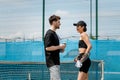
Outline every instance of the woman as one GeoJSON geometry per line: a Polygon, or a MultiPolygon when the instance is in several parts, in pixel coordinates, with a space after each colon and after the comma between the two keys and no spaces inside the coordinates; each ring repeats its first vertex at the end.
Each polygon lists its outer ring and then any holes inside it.
{"type": "Polygon", "coordinates": [[[92,47],[91,42],[90,44],[89,38],[86,32],[87,30],[86,26],[87,26],[85,22],[84,21],[80,21],[77,23],[72,24],[77,27],[76,28],[78,32],[79,34],[80,32],[80,37],[81,35],[79,42],[79,56],[76,58],[75,59],[76,63],[78,59],[79,60],[81,60],[79,61],[83,64],[82,65],[79,70],[78,77],[78,79],[76,80],[88,80],[88,71],[91,64],[91,60],[89,58],[89,53],[92,47]]]}

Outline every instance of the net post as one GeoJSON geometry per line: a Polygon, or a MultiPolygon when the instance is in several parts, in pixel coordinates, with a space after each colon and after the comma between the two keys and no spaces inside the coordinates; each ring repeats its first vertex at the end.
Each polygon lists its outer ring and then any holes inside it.
{"type": "Polygon", "coordinates": [[[28,80],[31,80],[31,75],[32,74],[28,73],[28,80]]]}
{"type": "Polygon", "coordinates": [[[104,80],[104,61],[102,59],[101,63],[102,69],[101,76],[101,80],[104,80]]]}

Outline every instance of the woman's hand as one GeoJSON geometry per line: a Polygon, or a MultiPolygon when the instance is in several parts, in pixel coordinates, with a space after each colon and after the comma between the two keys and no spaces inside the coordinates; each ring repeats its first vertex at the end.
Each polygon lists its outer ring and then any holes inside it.
{"type": "Polygon", "coordinates": [[[77,62],[77,58],[74,58],[74,62],[77,62]]]}

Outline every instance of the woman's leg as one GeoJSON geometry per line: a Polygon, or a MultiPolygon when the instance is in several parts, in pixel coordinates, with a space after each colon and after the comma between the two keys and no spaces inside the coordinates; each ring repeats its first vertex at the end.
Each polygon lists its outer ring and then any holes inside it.
{"type": "Polygon", "coordinates": [[[88,80],[88,74],[84,72],[79,72],[78,75],[78,79],[76,80],[88,80]]]}
{"type": "Polygon", "coordinates": [[[85,80],[88,80],[88,72],[86,78],[85,80]]]}

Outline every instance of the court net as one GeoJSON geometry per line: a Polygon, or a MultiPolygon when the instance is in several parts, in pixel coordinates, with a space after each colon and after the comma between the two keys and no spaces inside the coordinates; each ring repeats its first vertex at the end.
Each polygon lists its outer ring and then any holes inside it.
{"type": "MultiPolygon", "coordinates": [[[[36,62],[5,62],[1,61],[0,64],[0,80],[49,80],[49,72],[45,64],[46,63],[36,62]]],[[[77,78],[78,72],[78,68],[75,67],[75,63],[71,61],[69,62],[62,62],[61,65],[61,76],[62,80],[76,80],[77,78]]],[[[104,68],[103,61],[93,60],[92,61],[92,62],[89,73],[89,80],[103,80],[104,78],[104,68]]]]}

